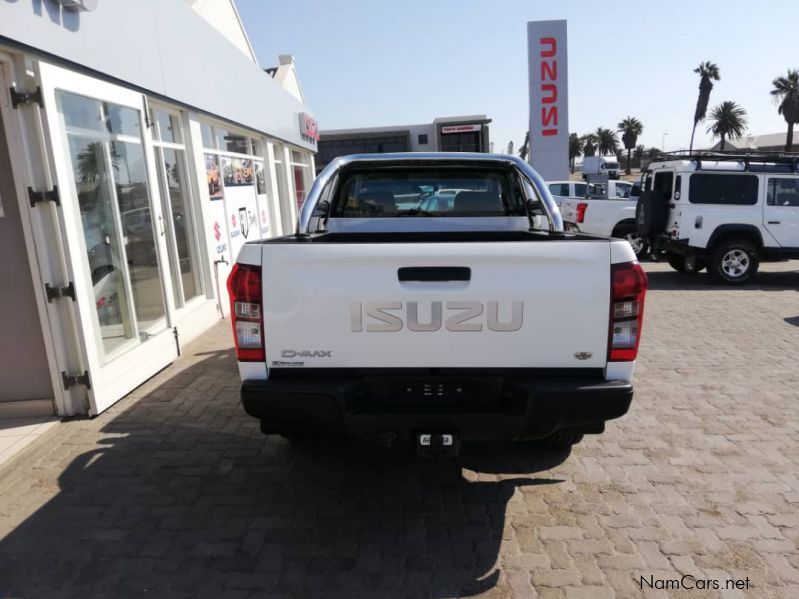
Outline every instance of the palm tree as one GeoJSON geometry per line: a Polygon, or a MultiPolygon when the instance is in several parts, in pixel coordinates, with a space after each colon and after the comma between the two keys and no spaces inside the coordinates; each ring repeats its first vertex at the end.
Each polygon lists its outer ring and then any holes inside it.
{"type": "Polygon", "coordinates": [[[713,87],[712,81],[720,81],[720,73],[717,65],[708,61],[704,61],[693,71],[700,75],[699,93],[694,116],[694,120],[689,151],[692,151],[695,131],[697,124],[705,118],[707,109],[709,102],[710,93],[713,87]]]}
{"type": "Polygon", "coordinates": [[[597,150],[597,146],[599,141],[598,137],[593,133],[589,133],[582,136],[583,148],[583,156],[594,156],[597,150]]]}
{"type": "MultiPolygon", "coordinates": [[[[78,178],[81,183],[93,183],[102,175],[106,174],[105,160],[103,156],[104,152],[104,146],[103,142],[90,142],[77,154],[77,170],[78,178]]],[[[115,149],[114,144],[111,144],[110,152],[111,160],[111,167],[115,172],[119,170],[118,161],[119,157],[115,149]]]]}
{"type": "Polygon", "coordinates": [[[596,130],[595,134],[598,140],[598,155],[604,155],[615,154],[618,148],[618,139],[615,133],[609,129],[600,127],[596,130]]]}
{"type": "Polygon", "coordinates": [[[569,136],[569,151],[570,169],[571,173],[574,173],[575,163],[576,158],[582,155],[584,147],[584,141],[575,133],[571,133],[569,136]]]}
{"type": "Polygon", "coordinates": [[[639,170],[641,167],[641,161],[645,153],[646,149],[644,145],[637,145],[634,151],[633,156],[634,160],[636,160],[639,170]]]}
{"type": "Polygon", "coordinates": [[[746,111],[734,102],[730,101],[724,101],[713,109],[710,115],[711,123],[707,130],[714,138],[719,137],[721,141],[720,149],[724,152],[726,139],[739,139],[747,128],[747,124],[746,111]]]}
{"type": "Polygon", "coordinates": [[[622,141],[627,152],[627,161],[626,174],[631,174],[631,155],[632,151],[637,145],[638,136],[643,132],[643,125],[637,118],[628,116],[616,125],[622,134],[622,141]]]}
{"type": "Polygon", "coordinates": [[[787,152],[791,152],[793,143],[793,128],[794,124],[799,123],[799,70],[793,70],[789,69],[787,75],[778,77],[773,80],[772,85],[774,86],[770,93],[774,99],[780,103],[778,107],[778,113],[783,115],[788,127],[785,150],[787,152]]]}

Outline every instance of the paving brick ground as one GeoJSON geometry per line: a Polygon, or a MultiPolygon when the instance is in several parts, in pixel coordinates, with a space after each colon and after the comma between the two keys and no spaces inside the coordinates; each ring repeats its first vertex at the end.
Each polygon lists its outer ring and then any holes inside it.
{"type": "Polygon", "coordinates": [[[226,324],[216,328],[188,348],[178,362],[98,418],[61,423],[0,470],[0,597],[48,598],[53,597],[438,597],[467,596],[532,598],[679,597],[799,597],[799,276],[797,262],[768,266],[756,285],[742,290],[706,287],[705,275],[681,276],[660,265],[649,265],[651,286],[632,413],[609,425],[605,435],[589,438],[566,456],[523,445],[468,446],[459,463],[424,461],[361,444],[296,448],[279,438],[265,439],[237,403],[237,377],[226,324]],[[640,579],[671,580],[688,573],[700,579],[749,579],[749,591],[640,590],[640,579]]]}

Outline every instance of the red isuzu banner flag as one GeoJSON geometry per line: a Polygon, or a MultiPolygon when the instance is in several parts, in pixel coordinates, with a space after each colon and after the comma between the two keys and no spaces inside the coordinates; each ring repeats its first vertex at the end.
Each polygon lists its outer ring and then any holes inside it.
{"type": "Polygon", "coordinates": [[[529,115],[529,147],[528,160],[545,180],[565,180],[569,178],[568,159],[568,75],[567,52],[567,25],[565,20],[528,22],[529,115]]]}

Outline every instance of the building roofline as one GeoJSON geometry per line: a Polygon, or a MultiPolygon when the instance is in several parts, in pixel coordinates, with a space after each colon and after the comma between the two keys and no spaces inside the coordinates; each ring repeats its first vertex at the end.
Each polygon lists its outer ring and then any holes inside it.
{"type": "Polygon", "coordinates": [[[411,128],[425,125],[413,125],[411,126],[396,126],[386,127],[364,128],[325,130],[320,130],[320,136],[332,137],[339,136],[360,136],[367,137],[375,134],[386,133],[406,133],[410,134],[411,128]]]}
{"type": "Polygon", "coordinates": [[[479,122],[485,124],[492,122],[492,119],[487,118],[486,114],[480,114],[478,115],[465,115],[449,117],[439,117],[433,120],[434,124],[455,122],[460,123],[475,123],[479,122]]]}
{"type": "Polygon", "coordinates": [[[438,117],[431,122],[407,125],[380,126],[336,129],[321,130],[319,135],[330,136],[359,135],[366,135],[385,132],[410,132],[411,129],[455,123],[462,124],[488,124],[493,121],[485,115],[463,115],[465,116],[438,117]]]}
{"type": "Polygon", "coordinates": [[[238,10],[236,4],[235,0],[229,0],[236,18],[242,31],[243,35],[253,62],[258,66],[258,61],[246,29],[241,18],[238,10]]]}

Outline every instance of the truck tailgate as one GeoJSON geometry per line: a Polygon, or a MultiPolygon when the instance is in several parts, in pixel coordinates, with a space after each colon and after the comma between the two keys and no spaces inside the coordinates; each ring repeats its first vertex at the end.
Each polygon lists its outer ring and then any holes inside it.
{"type": "Polygon", "coordinates": [[[443,367],[516,368],[596,368],[605,366],[608,340],[610,282],[610,243],[602,240],[561,240],[527,242],[391,243],[271,243],[262,245],[264,332],[267,365],[271,368],[430,368],[443,367]]]}

